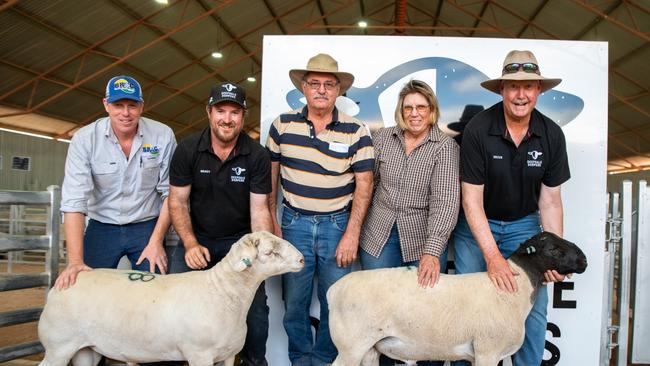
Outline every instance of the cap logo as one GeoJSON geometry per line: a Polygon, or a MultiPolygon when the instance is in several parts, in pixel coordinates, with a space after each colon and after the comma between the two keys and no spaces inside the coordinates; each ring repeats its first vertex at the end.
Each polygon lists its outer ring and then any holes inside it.
{"type": "Polygon", "coordinates": [[[121,91],[128,94],[132,94],[135,92],[135,88],[128,80],[124,79],[118,79],[114,82],[113,87],[114,88],[112,89],[121,91]]]}
{"type": "Polygon", "coordinates": [[[229,93],[230,92],[233,90],[238,88],[235,85],[228,83],[221,86],[226,89],[229,93]]]}

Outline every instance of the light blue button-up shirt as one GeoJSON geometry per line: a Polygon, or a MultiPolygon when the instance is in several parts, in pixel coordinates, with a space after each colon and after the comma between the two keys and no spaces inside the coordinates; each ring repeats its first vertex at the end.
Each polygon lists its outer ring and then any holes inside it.
{"type": "Polygon", "coordinates": [[[159,215],[163,199],[167,197],[169,192],[169,165],[176,143],[173,131],[168,126],[148,118],[140,118],[129,156],[127,160],[111,127],[109,117],[104,117],[74,133],[67,155],[62,193],[61,212],[79,212],[102,223],[123,225],[153,219],[159,215]]]}

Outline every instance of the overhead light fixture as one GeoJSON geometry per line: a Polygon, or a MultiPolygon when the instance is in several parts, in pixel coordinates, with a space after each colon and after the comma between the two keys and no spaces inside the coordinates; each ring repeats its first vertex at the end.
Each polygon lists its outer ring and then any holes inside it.
{"type": "Polygon", "coordinates": [[[8,129],[4,128],[0,128],[1,131],[5,131],[7,132],[25,135],[33,137],[41,138],[46,139],[50,139],[50,140],[54,139],[53,137],[39,134],[26,132],[17,130],[8,129]]]}
{"type": "Polygon", "coordinates": [[[168,4],[168,0],[154,0],[158,3],[166,5],[168,4]]]}
{"type": "Polygon", "coordinates": [[[250,76],[247,77],[247,81],[250,82],[254,82],[256,81],[255,72],[255,64],[253,59],[251,59],[251,69],[250,76]]]}
{"type": "Polygon", "coordinates": [[[358,22],[358,26],[361,28],[365,28],[369,25],[368,24],[366,21],[362,20],[361,20],[358,22]]]}
{"type": "Polygon", "coordinates": [[[223,54],[221,52],[217,51],[213,52],[212,52],[211,56],[214,58],[219,59],[223,57],[223,54]]]}
{"type": "Polygon", "coordinates": [[[56,138],[57,141],[67,143],[69,143],[67,144],[71,143],[71,140],[67,139],[60,138],[56,138]]]}

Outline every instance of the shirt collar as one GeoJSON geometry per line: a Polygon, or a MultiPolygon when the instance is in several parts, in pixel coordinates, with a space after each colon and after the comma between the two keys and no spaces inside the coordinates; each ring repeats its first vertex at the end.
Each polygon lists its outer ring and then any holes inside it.
{"type": "MultiPolygon", "coordinates": [[[[113,138],[116,142],[118,140],[117,139],[113,130],[112,130],[110,117],[106,117],[100,120],[101,121],[99,122],[103,124],[104,135],[107,137],[113,138]]],[[[141,117],[138,122],[137,134],[141,137],[143,137],[144,133],[144,127],[143,118],[141,117]]]]}
{"type": "MultiPolygon", "coordinates": [[[[433,142],[437,142],[441,140],[444,133],[442,132],[436,122],[436,124],[432,125],[428,132],[428,134],[426,140],[433,142]]],[[[395,126],[394,125],[392,134],[395,136],[398,136],[399,139],[403,141],[404,139],[404,132],[399,126],[395,126]]]]}
{"type": "MultiPolygon", "coordinates": [[[[332,113],[332,120],[328,125],[328,126],[331,124],[335,125],[340,123],[339,118],[339,113],[337,107],[335,106],[332,113]]],[[[309,121],[308,116],[308,107],[306,104],[298,114],[305,122],[309,121]]]]}
{"type": "MultiPolygon", "coordinates": [[[[508,136],[505,119],[505,114],[503,108],[503,102],[499,102],[495,107],[498,112],[496,119],[492,119],[492,122],[489,131],[490,135],[501,136],[505,138],[508,136]]],[[[534,108],[531,114],[527,135],[526,138],[529,138],[531,135],[540,136],[542,135],[542,121],[539,112],[534,108]]]]}

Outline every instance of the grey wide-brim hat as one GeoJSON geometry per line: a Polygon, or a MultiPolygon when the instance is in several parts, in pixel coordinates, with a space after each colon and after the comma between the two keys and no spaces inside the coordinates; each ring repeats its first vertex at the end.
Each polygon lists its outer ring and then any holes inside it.
{"type": "Polygon", "coordinates": [[[340,83],[340,88],[339,95],[343,95],[352,85],[355,77],[351,74],[346,72],[342,72],[338,70],[338,62],[328,54],[323,54],[321,53],[309,59],[306,69],[293,69],[289,71],[289,75],[292,82],[297,89],[302,92],[302,82],[305,75],[310,72],[323,73],[330,73],[336,76],[340,83]]]}
{"type": "Polygon", "coordinates": [[[488,80],[481,83],[481,86],[495,93],[500,94],[501,81],[514,80],[539,80],[541,84],[541,92],[551,89],[559,84],[563,80],[558,78],[546,78],[542,76],[539,70],[539,65],[536,58],[532,52],[527,50],[522,51],[514,50],[508,53],[503,63],[502,76],[499,78],[488,80]],[[507,73],[504,68],[511,63],[532,63],[538,66],[538,72],[526,72],[521,69],[513,73],[507,73]]]}

